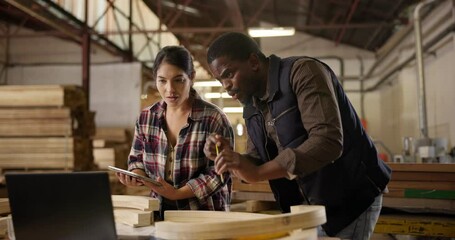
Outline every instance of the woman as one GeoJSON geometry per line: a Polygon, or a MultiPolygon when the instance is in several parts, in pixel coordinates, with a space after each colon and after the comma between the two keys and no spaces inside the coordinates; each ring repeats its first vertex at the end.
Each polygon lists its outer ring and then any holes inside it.
{"type": "Polygon", "coordinates": [[[153,74],[162,100],[143,110],[137,120],[132,148],[128,160],[128,170],[141,175],[150,177],[162,184],[159,186],[119,173],[117,175],[121,183],[127,186],[138,186],[145,185],[151,189],[151,196],[161,199],[160,215],[162,220],[164,210],[180,210],[184,209],[197,210],[227,210],[230,202],[230,181],[228,173],[222,176],[217,175],[214,169],[214,162],[205,157],[203,149],[207,137],[212,134],[219,134],[229,139],[232,148],[234,141],[233,130],[225,114],[216,106],[201,99],[192,87],[195,74],[191,55],[185,48],[178,46],[166,46],[156,56],[153,68],[153,74]]]}

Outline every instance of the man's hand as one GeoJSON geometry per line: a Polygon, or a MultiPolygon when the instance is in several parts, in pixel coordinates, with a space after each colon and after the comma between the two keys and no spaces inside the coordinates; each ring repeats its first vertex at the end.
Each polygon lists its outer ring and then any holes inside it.
{"type": "Polygon", "coordinates": [[[229,148],[230,149],[225,149],[216,157],[215,162],[215,169],[219,175],[224,172],[228,171],[235,175],[241,179],[247,182],[255,182],[259,181],[258,171],[258,167],[252,161],[246,157],[238,153],[233,151],[229,148]]]}
{"type": "Polygon", "coordinates": [[[218,148],[220,152],[226,149],[231,149],[229,141],[221,136],[222,135],[215,134],[211,134],[206,140],[206,142],[204,146],[204,152],[207,158],[214,161],[217,156],[216,145],[218,145],[218,148]]]}

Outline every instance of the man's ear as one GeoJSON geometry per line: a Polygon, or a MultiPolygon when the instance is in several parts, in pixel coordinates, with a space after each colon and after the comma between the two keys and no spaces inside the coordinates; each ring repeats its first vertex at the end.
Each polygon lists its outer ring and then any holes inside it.
{"type": "Polygon", "coordinates": [[[259,69],[260,62],[258,57],[257,54],[253,53],[251,53],[249,57],[248,61],[250,64],[250,65],[253,70],[254,71],[258,71],[259,69]]]}
{"type": "Polygon", "coordinates": [[[196,72],[193,70],[190,75],[189,78],[193,81],[195,77],[196,72]]]}

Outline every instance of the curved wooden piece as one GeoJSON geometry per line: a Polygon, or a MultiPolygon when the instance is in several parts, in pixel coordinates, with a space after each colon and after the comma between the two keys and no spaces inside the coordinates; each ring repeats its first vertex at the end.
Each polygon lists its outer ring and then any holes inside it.
{"type": "Polygon", "coordinates": [[[155,223],[156,233],[156,237],[164,239],[226,239],[261,235],[288,232],[297,229],[307,229],[316,227],[326,222],[325,210],[324,206],[304,206],[296,208],[297,212],[275,215],[271,215],[248,213],[200,211],[165,211],[165,221],[155,223]]]}

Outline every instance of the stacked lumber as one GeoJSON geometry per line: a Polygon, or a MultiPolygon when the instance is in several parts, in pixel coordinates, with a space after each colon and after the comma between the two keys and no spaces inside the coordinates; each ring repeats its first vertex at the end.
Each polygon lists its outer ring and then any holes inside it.
{"type": "Polygon", "coordinates": [[[152,225],[154,222],[154,216],[153,211],[159,211],[159,200],[154,198],[143,196],[119,195],[112,195],[112,199],[114,210],[114,215],[116,223],[122,223],[134,227],[140,227],[152,225]]]}
{"type": "Polygon", "coordinates": [[[398,208],[415,212],[429,212],[451,214],[455,214],[455,164],[429,163],[388,163],[392,170],[392,178],[388,186],[389,192],[384,195],[383,205],[387,207],[398,208]]]}
{"type": "Polygon", "coordinates": [[[54,85],[9,85],[0,87],[0,169],[4,170],[13,169],[48,169],[89,170],[94,169],[92,147],[90,138],[94,133],[94,113],[89,111],[86,96],[82,88],[76,86],[54,85]]]}
{"type": "Polygon", "coordinates": [[[127,167],[127,158],[129,154],[131,147],[132,138],[129,130],[124,128],[114,128],[97,128],[96,133],[93,137],[93,153],[95,162],[99,168],[105,170],[109,166],[113,166],[124,169],[127,167]]]}
{"type": "MultiPolygon", "coordinates": [[[[94,162],[100,170],[107,170],[109,165],[124,169],[127,169],[127,160],[131,147],[132,137],[129,130],[124,128],[106,127],[101,127],[96,129],[96,134],[92,137],[94,162]]],[[[111,187],[111,192],[114,194],[125,194],[128,188],[120,183],[114,172],[110,171],[109,172],[111,187]]]]}
{"type": "Polygon", "coordinates": [[[232,190],[233,200],[237,200],[246,201],[250,200],[259,201],[270,201],[274,202],[275,200],[268,181],[263,181],[255,183],[246,183],[235,177],[232,177],[232,190]]]}
{"type": "Polygon", "coordinates": [[[8,223],[9,221],[11,225],[11,217],[10,212],[11,214],[9,203],[9,199],[7,198],[0,198],[0,239],[4,239],[8,237],[8,223]]]}
{"type": "Polygon", "coordinates": [[[274,196],[269,185],[268,181],[263,181],[255,183],[246,183],[235,177],[232,177],[232,199],[235,205],[231,205],[234,209],[240,206],[239,204],[243,205],[242,211],[257,213],[257,212],[262,213],[277,211],[278,209],[274,196]]]}

